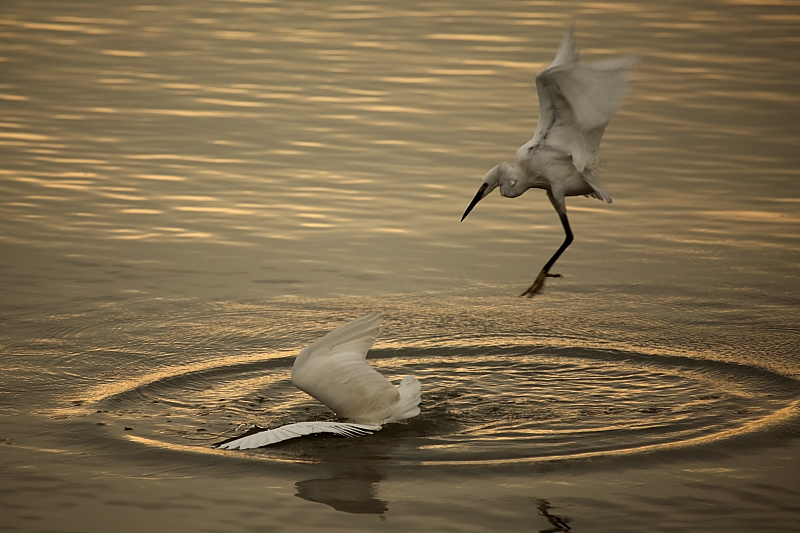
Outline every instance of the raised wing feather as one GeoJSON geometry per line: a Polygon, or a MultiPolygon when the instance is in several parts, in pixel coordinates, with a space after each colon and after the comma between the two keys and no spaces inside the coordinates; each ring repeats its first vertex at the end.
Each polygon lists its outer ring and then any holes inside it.
{"type": "Polygon", "coordinates": [[[579,62],[579,51],[574,36],[574,25],[569,24],[566,29],[565,33],[555,58],[548,68],[572,64],[579,62]]]}
{"type": "Polygon", "coordinates": [[[216,445],[217,449],[238,449],[242,450],[256,448],[310,434],[329,433],[349,437],[353,437],[370,434],[381,429],[381,425],[369,425],[332,422],[301,422],[287,425],[272,429],[262,431],[238,438],[216,445]]]}
{"type": "Polygon", "coordinates": [[[379,334],[382,319],[379,313],[372,312],[335,329],[303,349],[296,358],[293,369],[293,373],[301,369],[312,359],[329,355],[335,350],[338,357],[345,358],[359,359],[363,360],[379,334]]]}
{"type": "Polygon", "coordinates": [[[638,57],[621,57],[586,63],[578,63],[578,53],[570,26],[552,65],[536,76],[540,108],[539,122],[533,138],[534,145],[542,147],[547,146],[570,156],[578,172],[595,169],[599,162],[599,145],[607,124],[619,108],[626,94],[632,68],[637,61],[638,57]]]}
{"type": "Polygon", "coordinates": [[[303,350],[297,358],[292,373],[292,382],[300,389],[312,396],[331,409],[341,417],[360,422],[378,423],[403,418],[402,414],[413,412],[413,408],[406,399],[414,396],[407,394],[401,399],[401,391],[365,361],[366,355],[380,331],[381,316],[377,313],[371,313],[338,328],[303,350]]]}
{"type": "Polygon", "coordinates": [[[618,110],[627,92],[631,74],[630,68],[634,66],[638,58],[634,57],[621,57],[555,69],[549,75],[558,86],[562,95],[571,108],[575,123],[580,130],[587,131],[606,125],[618,110]]]}
{"type": "Polygon", "coordinates": [[[556,69],[577,63],[579,59],[579,53],[573,31],[573,26],[569,24],[567,28],[556,56],[549,66],[537,75],[536,82],[540,111],[536,132],[533,137],[534,144],[539,144],[558,117],[559,109],[566,104],[558,101],[561,97],[558,88],[554,86],[547,74],[556,69]]]}
{"type": "Polygon", "coordinates": [[[353,420],[371,422],[382,422],[385,418],[384,413],[399,400],[399,391],[382,375],[374,369],[364,360],[354,361],[334,355],[311,360],[301,371],[293,372],[292,380],[295,385],[334,411],[338,416],[353,420]]]}

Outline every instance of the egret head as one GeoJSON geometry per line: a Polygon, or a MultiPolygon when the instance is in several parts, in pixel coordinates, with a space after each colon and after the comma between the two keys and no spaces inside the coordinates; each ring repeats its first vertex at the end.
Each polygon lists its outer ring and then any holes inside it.
{"type": "Polygon", "coordinates": [[[477,193],[464,213],[461,220],[463,221],[466,217],[477,204],[480,201],[491,193],[496,187],[500,186],[502,192],[507,184],[514,180],[514,171],[512,167],[506,163],[500,163],[487,172],[482,181],[477,193]]]}

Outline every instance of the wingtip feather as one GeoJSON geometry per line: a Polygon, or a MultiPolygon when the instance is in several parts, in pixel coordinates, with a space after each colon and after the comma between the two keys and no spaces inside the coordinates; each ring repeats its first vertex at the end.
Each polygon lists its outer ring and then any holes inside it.
{"type": "Polygon", "coordinates": [[[382,426],[374,424],[360,424],[333,422],[300,422],[258,432],[246,435],[242,437],[216,444],[214,448],[226,450],[241,450],[259,448],[294,438],[314,434],[329,433],[346,437],[354,437],[368,435],[380,430],[382,426]]]}

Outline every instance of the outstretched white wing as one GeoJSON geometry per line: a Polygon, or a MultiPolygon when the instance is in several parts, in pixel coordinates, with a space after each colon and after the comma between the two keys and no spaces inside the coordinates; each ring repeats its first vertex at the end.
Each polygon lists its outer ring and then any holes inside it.
{"type": "Polygon", "coordinates": [[[536,76],[536,81],[540,107],[539,120],[532,144],[542,147],[547,146],[570,156],[577,171],[592,170],[598,166],[600,141],[607,125],[620,106],[626,94],[632,73],[630,69],[637,63],[639,57],[619,57],[587,63],[578,63],[579,55],[573,35],[572,26],[568,28],[554,62],[536,76]]]}
{"type": "Polygon", "coordinates": [[[242,436],[216,445],[220,449],[247,449],[260,447],[305,435],[320,433],[330,433],[350,437],[368,434],[380,430],[382,423],[412,417],[419,414],[421,384],[414,376],[405,376],[397,388],[367,363],[365,357],[380,332],[381,317],[379,313],[371,313],[337,328],[302,350],[296,358],[292,373],[292,382],[299,388],[314,397],[341,416],[362,423],[318,422],[304,422],[291,424],[242,436]]]}
{"type": "Polygon", "coordinates": [[[369,425],[333,422],[303,422],[286,425],[278,428],[266,430],[255,433],[216,445],[217,449],[238,449],[242,450],[256,448],[310,434],[329,433],[349,437],[353,437],[370,434],[381,429],[381,425],[369,425]]]}
{"type": "Polygon", "coordinates": [[[381,317],[379,313],[371,313],[337,328],[301,351],[296,359],[292,373],[292,383],[334,411],[341,417],[360,422],[379,424],[388,421],[411,417],[419,413],[419,382],[413,377],[406,378],[399,388],[394,386],[382,375],[366,362],[366,355],[380,332],[381,317]]]}

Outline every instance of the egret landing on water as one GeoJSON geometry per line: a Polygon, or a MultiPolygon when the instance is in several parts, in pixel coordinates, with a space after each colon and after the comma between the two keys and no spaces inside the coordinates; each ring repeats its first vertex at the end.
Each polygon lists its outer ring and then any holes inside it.
{"type": "Polygon", "coordinates": [[[598,183],[595,173],[599,163],[599,149],[602,136],[610,120],[619,108],[627,92],[627,86],[638,57],[619,57],[587,63],[580,62],[572,27],[568,27],[560,47],[553,62],[535,77],[540,107],[539,121],[533,138],[517,150],[514,168],[506,163],[501,163],[490,170],[484,177],[477,193],[462,217],[462,222],[477,203],[499,186],[502,196],[510,198],[518,197],[530,188],[544,189],[558,214],[565,232],[565,240],[540,271],[533,284],[519,296],[531,297],[542,292],[547,277],[561,277],[550,273],[550,269],[573,240],[566,210],[565,197],[580,195],[592,197],[611,203],[611,198],[598,183]]]}
{"type": "Polygon", "coordinates": [[[413,417],[419,414],[421,384],[414,376],[405,376],[396,388],[382,375],[366,362],[366,355],[381,330],[381,317],[379,313],[371,313],[348,323],[330,332],[301,351],[296,358],[292,372],[292,384],[318,400],[348,422],[300,422],[258,432],[226,441],[215,446],[224,449],[246,449],[260,447],[296,437],[317,433],[331,433],[350,437],[372,433],[381,429],[382,424],[413,417]]]}

